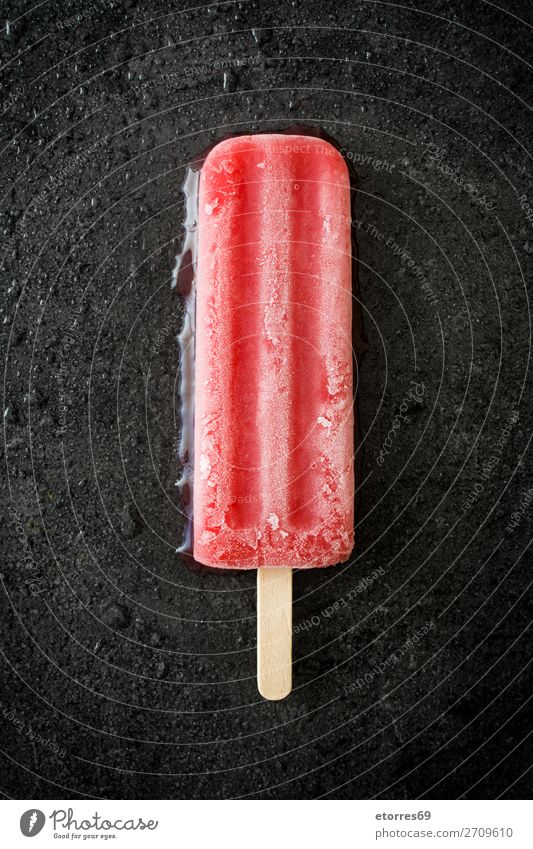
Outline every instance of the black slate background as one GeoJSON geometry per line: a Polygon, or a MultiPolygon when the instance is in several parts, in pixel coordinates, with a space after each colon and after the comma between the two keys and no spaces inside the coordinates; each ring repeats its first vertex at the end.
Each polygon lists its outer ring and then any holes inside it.
{"type": "Polygon", "coordinates": [[[519,197],[533,198],[530,152],[531,7],[516,0],[460,2],[227,2],[208,6],[169,2],[26,2],[3,0],[0,45],[2,335],[4,432],[3,461],[1,792],[14,798],[314,798],[524,798],[530,791],[528,652],[531,511],[523,494],[533,486],[530,446],[531,397],[529,280],[533,231],[519,197]],[[327,130],[350,154],[359,174],[359,278],[369,346],[358,379],[362,469],[356,551],[351,564],[295,576],[294,692],[280,704],[262,702],[255,685],[255,574],[211,574],[174,554],[182,535],[177,488],[179,298],[170,290],[170,275],[181,240],[181,183],[186,165],[199,151],[227,133],[282,128],[301,122],[327,130]],[[401,424],[383,466],[376,461],[413,380],[424,385],[423,399],[401,424]],[[438,301],[431,306],[404,259],[385,244],[390,237],[423,269],[438,301]],[[484,196],[489,210],[457,184],[457,174],[484,196]],[[439,164],[428,156],[429,144],[444,149],[439,164]],[[524,510],[517,527],[509,530],[512,513],[524,510]],[[378,577],[363,588],[360,580],[378,570],[378,577]]]}

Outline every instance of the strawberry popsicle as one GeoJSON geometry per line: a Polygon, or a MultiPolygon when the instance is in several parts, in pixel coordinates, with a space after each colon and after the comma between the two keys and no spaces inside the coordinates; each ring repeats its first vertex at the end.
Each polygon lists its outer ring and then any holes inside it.
{"type": "Polygon", "coordinates": [[[323,567],[347,560],[353,548],[354,477],[350,191],[348,170],[339,152],[324,140],[303,135],[261,134],[229,138],[217,144],[207,156],[200,175],[197,274],[194,453],[194,558],[205,565],[224,568],[323,567]]]}

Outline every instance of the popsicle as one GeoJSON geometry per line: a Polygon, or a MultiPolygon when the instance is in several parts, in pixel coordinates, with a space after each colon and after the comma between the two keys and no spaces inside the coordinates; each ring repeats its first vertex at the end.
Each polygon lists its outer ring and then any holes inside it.
{"type": "MultiPolygon", "coordinates": [[[[286,631],[287,596],[290,610],[290,569],[328,566],[348,559],[353,548],[354,428],[351,325],[352,307],[351,279],[350,182],[346,165],[336,148],[324,140],[302,135],[262,134],[231,138],[218,143],[207,156],[200,177],[198,216],[194,454],[194,559],[213,568],[258,569],[258,597],[275,606],[286,631]]],[[[270,609],[270,624],[277,619],[270,609]]]]}

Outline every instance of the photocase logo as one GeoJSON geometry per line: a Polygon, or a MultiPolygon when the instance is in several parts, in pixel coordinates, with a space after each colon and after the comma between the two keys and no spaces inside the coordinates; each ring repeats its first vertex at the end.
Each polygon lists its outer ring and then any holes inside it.
{"type": "Polygon", "coordinates": [[[32,837],[38,834],[42,829],[45,823],[46,818],[43,812],[37,809],[30,809],[22,814],[20,821],[20,828],[23,835],[27,837],[32,837]]]}

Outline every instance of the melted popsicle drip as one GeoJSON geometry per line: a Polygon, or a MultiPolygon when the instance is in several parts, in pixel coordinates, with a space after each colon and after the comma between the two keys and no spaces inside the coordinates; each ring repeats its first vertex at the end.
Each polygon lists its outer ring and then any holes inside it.
{"type": "Polygon", "coordinates": [[[172,286],[183,299],[184,313],[181,330],[177,337],[180,354],[180,375],[179,408],[181,423],[181,429],[178,453],[182,469],[180,477],[176,483],[180,493],[181,506],[186,522],[182,544],[177,549],[178,553],[191,552],[193,543],[194,423],[195,359],[196,268],[197,254],[197,225],[198,193],[200,170],[188,167],[182,188],[185,204],[184,237],[181,252],[176,258],[172,286]]]}

